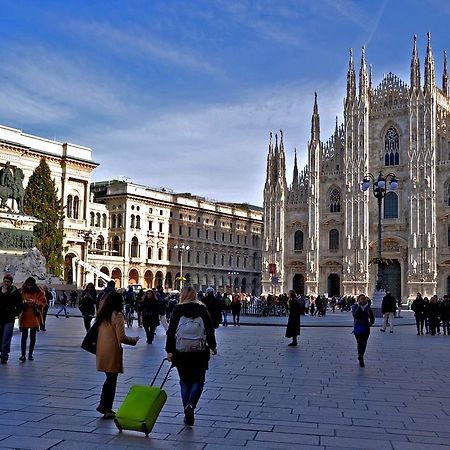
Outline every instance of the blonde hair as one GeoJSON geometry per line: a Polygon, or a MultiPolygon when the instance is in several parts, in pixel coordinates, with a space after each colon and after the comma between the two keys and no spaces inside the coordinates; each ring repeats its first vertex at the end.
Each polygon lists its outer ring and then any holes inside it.
{"type": "Polygon", "coordinates": [[[192,287],[188,286],[187,287],[183,287],[180,294],[180,304],[185,303],[192,302],[196,300],[196,294],[195,290],[192,287]]]}

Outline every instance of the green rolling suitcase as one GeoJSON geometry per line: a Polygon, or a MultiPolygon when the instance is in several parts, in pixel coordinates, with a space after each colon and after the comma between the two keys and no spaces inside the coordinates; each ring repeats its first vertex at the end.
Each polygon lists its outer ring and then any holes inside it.
{"type": "Polygon", "coordinates": [[[167,398],[166,392],[162,389],[169,375],[172,365],[170,367],[160,387],[153,386],[166,360],[168,359],[164,359],[161,364],[150,386],[140,385],[133,385],[130,389],[122,404],[116,414],[114,421],[119,431],[126,430],[130,430],[142,432],[147,436],[151,431],[167,398]]]}

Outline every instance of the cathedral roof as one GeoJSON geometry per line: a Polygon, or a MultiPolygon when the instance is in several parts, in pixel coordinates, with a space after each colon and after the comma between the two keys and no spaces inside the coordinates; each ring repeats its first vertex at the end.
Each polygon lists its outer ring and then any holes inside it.
{"type": "Polygon", "coordinates": [[[372,99],[372,110],[400,109],[408,107],[409,95],[409,89],[408,85],[394,74],[391,72],[384,76],[384,77],[380,84],[374,89],[372,99]]]}

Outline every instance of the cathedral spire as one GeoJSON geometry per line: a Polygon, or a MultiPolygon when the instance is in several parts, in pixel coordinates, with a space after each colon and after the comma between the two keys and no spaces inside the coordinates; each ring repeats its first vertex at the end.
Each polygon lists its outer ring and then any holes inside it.
{"type": "Polygon", "coordinates": [[[296,147],[294,150],[294,160],[293,177],[293,184],[294,186],[298,185],[298,173],[297,160],[297,156],[296,147]]]}
{"type": "Polygon", "coordinates": [[[318,111],[317,92],[315,92],[315,98],[314,102],[313,113],[311,123],[311,142],[318,142],[320,139],[320,120],[318,111]]]}
{"type": "Polygon", "coordinates": [[[365,98],[367,93],[368,87],[368,76],[367,72],[366,59],[365,46],[363,46],[362,49],[361,59],[361,63],[359,77],[359,97],[361,98],[365,98]]]}
{"type": "Polygon", "coordinates": [[[410,87],[411,92],[417,92],[420,88],[420,63],[418,55],[417,46],[417,36],[418,35],[414,34],[414,38],[413,51],[411,63],[410,87]]]}
{"type": "Polygon", "coordinates": [[[351,47],[350,50],[350,54],[348,71],[347,76],[347,90],[346,107],[350,106],[353,102],[355,99],[356,95],[356,91],[355,72],[353,60],[353,51],[351,47]]]}
{"type": "Polygon", "coordinates": [[[372,64],[370,64],[369,67],[369,89],[371,92],[372,88],[372,64]]]}
{"type": "Polygon", "coordinates": [[[432,52],[431,43],[431,36],[430,32],[427,33],[428,39],[427,52],[425,62],[425,80],[424,91],[431,92],[435,84],[435,77],[434,60],[432,52]]]}
{"type": "Polygon", "coordinates": [[[442,82],[442,89],[445,95],[448,97],[449,93],[449,80],[447,62],[447,53],[445,49],[444,52],[444,68],[442,82]]]}

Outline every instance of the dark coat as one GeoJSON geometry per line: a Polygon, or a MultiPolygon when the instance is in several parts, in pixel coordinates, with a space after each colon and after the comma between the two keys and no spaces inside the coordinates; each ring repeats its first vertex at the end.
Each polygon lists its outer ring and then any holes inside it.
{"type": "Polygon", "coordinates": [[[440,311],[441,319],[445,321],[449,321],[450,319],[450,301],[449,299],[445,299],[441,302],[440,311]]]}
{"type": "Polygon", "coordinates": [[[212,294],[207,294],[202,301],[206,306],[211,318],[214,328],[218,328],[222,320],[222,305],[220,301],[212,294]]]}
{"type": "Polygon", "coordinates": [[[141,304],[142,317],[143,325],[146,326],[158,326],[160,323],[159,319],[160,311],[160,304],[156,298],[152,299],[149,298],[145,296],[141,304]]]}
{"type": "Polygon", "coordinates": [[[383,298],[382,302],[381,309],[382,314],[389,313],[395,313],[397,308],[397,303],[395,297],[394,297],[389,293],[387,293],[383,298]]]}
{"type": "Polygon", "coordinates": [[[423,298],[419,297],[418,297],[412,302],[411,307],[411,309],[414,311],[415,315],[423,315],[425,311],[425,302],[423,298]]]}
{"type": "Polygon", "coordinates": [[[91,291],[85,290],[82,294],[79,305],[79,309],[83,317],[95,317],[96,296],[97,297],[96,291],[91,291]]]}
{"type": "Polygon", "coordinates": [[[300,303],[298,299],[289,299],[287,305],[289,313],[287,327],[285,336],[288,338],[292,338],[300,335],[300,323],[301,307],[300,303]]]}
{"type": "Polygon", "coordinates": [[[204,370],[208,369],[208,364],[210,357],[210,350],[216,349],[216,342],[213,324],[207,309],[201,302],[190,302],[176,305],[173,311],[167,332],[166,347],[166,352],[173,354],[172,361],[173,365],[178,368],[198,368],[204,370]],[[206,335],[206,347],[204,351],[200,352],[189,352],[181,353],[176,350],[176,332],[181,316],[192,318],[200,317],[203,319],[206,335]]]}
{"type": "Polygon", "coordinates": [[[22,311],[23,306],[21,293],[15,286],[11,286],[4,294],[0,289],[0,324],[10,323],[15,321],[15,319],[22,311]]]}

